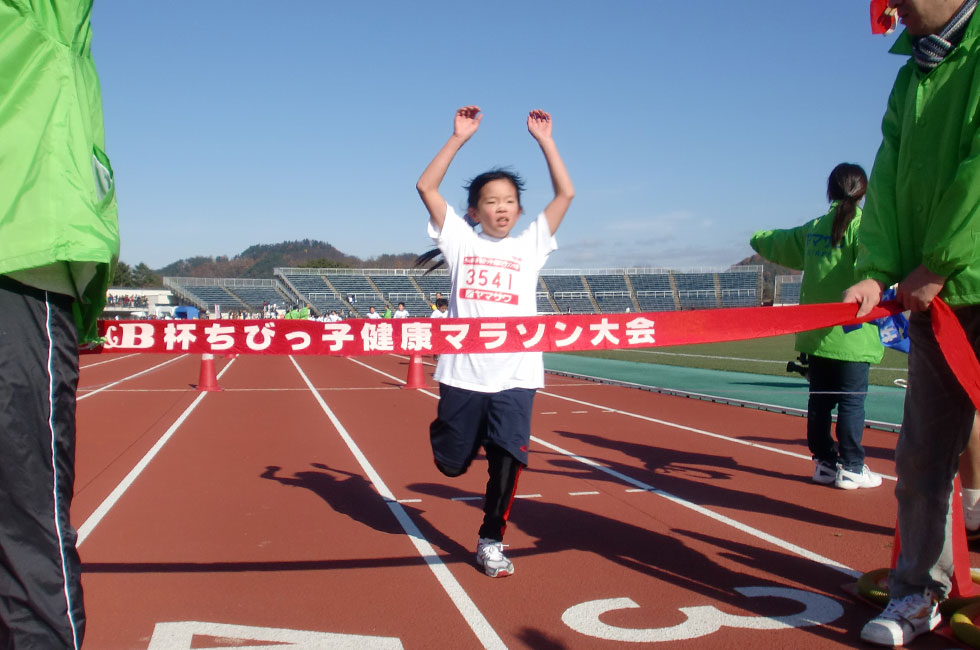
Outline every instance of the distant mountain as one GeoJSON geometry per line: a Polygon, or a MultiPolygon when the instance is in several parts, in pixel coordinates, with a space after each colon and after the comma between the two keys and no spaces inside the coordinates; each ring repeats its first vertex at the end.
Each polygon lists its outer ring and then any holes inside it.
{"type": "MultiPolygon", "coordinates": [[[[378,268],[412,268],[417,253],[387,254],[364,260],[345,254],[326,242],[306,239],[298,241],[288,241],[276,244],[259,244],[251,246],[241,253],[233,257],[223,256],[210,257],[200,256],[182,259],[154,271],[159,276],[233,278],[271,278],[275,267],[378,268]]],[[[757,254],[737,262],[732,266],[759,265],[763,266],[763,300],[771,300],[775,275],[795,275],[801,272],[769,262],[757,254]]]]}
{"type": "Polygon", "coordinates": [[[200,256],[183,259],[156,270],[157,274],[164,276],[232,278],[271,278],[275,267],[321,266],[335,268],[411,268],[417,253],[389,254],[365,260],[345,254],[328,243],[309,239],[298,241],[288,241],[277,244],[263,244],[251,246],[241,253],[231,258],[226,256],[208,257],[200,256]]]}
{"type": "Polygon", "coordinates": [[[777,275],[799,275],[801,271],[792,269],[770,262],[758,254],[755,254],[736,263],[732,266],[761,265],[763,268],[763,294],[762,298],[763,302],[772,302],[774,293],[774,280],[777,275]]]}

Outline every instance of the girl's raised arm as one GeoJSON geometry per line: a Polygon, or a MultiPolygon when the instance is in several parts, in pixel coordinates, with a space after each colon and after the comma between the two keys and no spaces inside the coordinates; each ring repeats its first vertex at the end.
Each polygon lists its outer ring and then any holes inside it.
{"type": "Polygon", "coordinates": [[[429,213],[430,217],[439,229],[442,228],[446,212],[446,202],[439,192],[438,189],[450,165],[456,154],[466,141],[476,132],[483,117],[478,106],[466,106],[457,110],[454,120],[454,133],[425,169],[417,183],[417,190],[429,213]]]}
{"type": "Polygon", "coordinates": [[[529,114],[527,124],[528,130],[538,143],[542,150],[549,168],[554,191],[555,197],[544,210],[552,235],[557,230],[574,197],[574,188],[566,168],[559,154],[552,136],[552,122],[550,114],[541,110],[532,110],[529,114]]]}

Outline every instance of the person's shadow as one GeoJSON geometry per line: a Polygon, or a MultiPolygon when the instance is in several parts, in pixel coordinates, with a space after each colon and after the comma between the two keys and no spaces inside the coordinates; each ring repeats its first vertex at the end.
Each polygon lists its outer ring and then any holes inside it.
{"type": "MultiPolygon", "coordinates": [[[[359,474],[333,468],[321,463],[310,463],[311,467],[321,471],[304,471],[295,473],[292,477],[278,476],[281,467],[269,465],[260,477],[264,479],[273,480],[285,486],[306,489],[317,495],[333,510],[377,531],[394,535],[403,535],[407,533],[398,522],[392,511],[392,507],[383,500],[369,480],[359,474]]],[[[464,557],[471,551],[451,540],[438,530],[428,525],[420,510],[401,504],[396,504],[407,512],[427,539],[443,548],[452,549],[454,557],[464,557]]],[[[423,563],[423,559],[419,557],[418,562],[423,563]]],[[[444,488],[441,494],[448,493],[444,488]]]]}
{"type": "MultiPolygon", "coordinates": [[[[811,483],[808,476],[787,473],[764,467],[741,465],[733,457],[665,448],[639,443],[627,442],[593,434],[558,430],[553,433],[563,437],[580,441],[592,446],[614,450],[644,463],[647,475],[641,469],[604,458],[599,459],[603,465],[616,472],[637,478],[654,487],[703,506],[717,506],[735,508],[783,518],[796,522],[807,522],[838,528],[890,536],[895,530],[891,527],[878,525],[771,496],[780,493],[771,484],[767,492],[736,489],[732,480],[735,472],[747,472],[775,479],[811,483]]],[[[549,461],[549,465],[560,470],[535,469],[540,472],[551,473],[580,472],[581,463],[559,456],[549,461]]],[[[616,478],[604,474],[610,481],[619,482],[616,478]]]]}
{"type": "MultiPolygon", "coordinates": [[[[748,442],[754,442],[762,444],[776,445],[790,443],[798,445],[802,449],[802,453],[809,453],[806,438],[789,439],[773,437],[759,436],[740,436],[739,439],[748,442]]],[[[894,461],[894,448],[873,446],[863,443],[866,457],[890,461],[894,461]]]]}
{"type": "Polygon", "coordinates": [[[311,463],[311,467],[322,471],[304,471],[298,472],[289,477],[277,475],[281,467],[270,465],[260,474],[261,478],[275,481],[285,486],[307,489],[325,501],[331,509],[378,531],[390,534],[404,534],[402,530],[369,481],[361,475],[333,468],[321,463],[311,463]]]}
{"type": "MultiPolygon", "coordinates": [[[[670,627],[684,622],[685,616],[678,608],[709,603],[731,613],[735,607],[765,618],[801,613],[801,603],[781,598],[761,598],[742,595],[734,589],[748,587],[787,587],[787,583],[806,583],[805,591],[820,594],[843,605],[846,613],[855,609],[842,595],[841,585],[852,580],[841,573],[790,553],[731,541],[725,532],[719,535],[665,527],[659,514],[636,510],[637,521],[633,523],[539,499],[519,499],[513,506],[511,524],[533,540],[531,547],[511,546],[507,551],[520,575],[520,559],[545,553],[554,554],[565,552],[589,553],[651,579],[650,585],[639,591],[624,585],[622,593],[609,593],[608,588],[589,590],[588,581],[574,580],[575,584],[585,585],[548,598],[557,599],[562,610],[593,598],[628,596],[640,606],[638,613],[629,615],[630,624],[639,627],[670,627]],[[669,584],[702,596],[686,595],[681,601],[665,603],[660,583],[669,584]],[[735,567],[721,565],[693,545],[714,547],[735,567]],[[779,581],[754,574],[767,572],[789,577],[779,581]]],[[[856,645],[856,634],[841,633],[839,619],[832,626],[805,627],[808,633],[846,645],[856,645]]],[[[527,627],[518,634],[532,647],[559,648],[562,644],[538,628],[527,627]]],[[[406,487],[411,491],[439,498],[447,498],[446,485],[437,483],[415,483],[406,487]]],[[[472,563],[471,551],[451,541],[451,546],[440,548],[456,559],[472,563]]],[[[858,608],[844,629],[859,630],[861,621],[870,614],[858,608]]],[[[581,575],[601,567],[570,565],[569,570],[581,575]]],[[[476,510],[482,510],[481,499],[461,501],[476,510]]],[[[457,489],[453,497],[482,496],[457,489]]],[[[721,524],[706,521],[705,530],[716,530],[721,524]]],[[[478,525],[479,515],[474,515],[474,526],[478,525]]],[[[636,495],[645,499],[652,495],[636,495]]]]}

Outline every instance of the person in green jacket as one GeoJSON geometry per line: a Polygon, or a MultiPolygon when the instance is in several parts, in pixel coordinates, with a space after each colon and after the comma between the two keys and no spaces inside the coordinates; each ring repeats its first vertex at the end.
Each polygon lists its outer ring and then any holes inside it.
{"type": "Polygon", "coordinates": [[[0,0],[0,180],[0,490],[0,648],[80,648],[84,634],[85,618],[75,531],[68,517],[74,482],[75,414],[79,344],[97,340],[97,324],[119,250],[114,181],[105,148],[100,89],[91,52],[91,0],[0,0]]]}
{"type": "MultiPolygon", "coordinates": [[[[871,488],[881,485],[881,477],[867,467],[861,442],[865,425],[865,401],[868,385],[870,363],[879,363],[884,353],[876,325],[867,322],[857,330],[846,332],[839,326],[801,332],[796,335],[796,350],[809,356],[809,393],[806,439],[816,465],[811,480],[824,484],[832,483],[843,489],[871,488]],[[831,434],[832,410],[837,406],[836,446],[831,434]]],[[[843,163],[834,168],[828,179],[827,196],[831,204],[828,213],[793,229],[757,231],[750,241],[752,248],[769,261],[804,271],[800,296],[801,304],[834,302],[855,279],[855,263],[858,249],[857,234],[861,218],[860,202],[866,192],[867,176],[859,165],[843,163]]]]}
{"type": "Polygon", "coordinates": [[[859,235],[858,282],[846,291],[842,300],[859,304],[857,315],[863,316],[880,301],[883,289],[898,281],[897,298],[910,311],[909,379],[902,426],[896,446],[898,521],[901,551],[889,578],[890,601],[883,612],[862,628],[861,639],[886,646],[902,645],[939,625],[938,602],[950,593],[953,567],[950,531],[950,504],[959,458],[969,439],[975,407],[947,365],[933,335],[928,310],[937,295],[949,304],[963,327],[976,355],[980,349],[980,115],[980,17],[975,0],[890,0],[905,28],[891,52],[910,57],[897,75],[882,123],[883,137],[874,164],[859,235]]]}

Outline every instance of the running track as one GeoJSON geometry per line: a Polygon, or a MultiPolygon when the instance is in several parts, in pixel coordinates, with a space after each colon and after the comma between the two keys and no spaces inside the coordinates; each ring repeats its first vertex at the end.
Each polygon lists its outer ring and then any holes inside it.
{"type": "MultiPolygon", "coordinates": [[[[812,484],[802,418],[551,376],[536,400],[530,466],[522,475],[506,541],[516,575],[493,581],[472,562],[486,473],[481,459],[462,478],[446,479],[433,468],[426,429],[435,412],[437,390],[402,390],[408,359],[396,356],[362,358],[245,356],[217,362],[223,392],[196,393],[199,356],[105,355],[83,358],[79,395],[76,493],[71,516],[79,534],[88,622],[85,647],[98,649],[299,648],[631,648],[644,643],[659,647],[721,648],[856,647],[858,629],[875,612],[842,589],[862,572],[888,564],[895,517],[892,478],[879,489],[849,492],[812,484]]],[[[865,442],[871,469],[893,476],[894,434],[866,429],[865,442]]],[[[933,634],[915,643],[917,648],[950,648],[950,640],[933,634]]]]}

